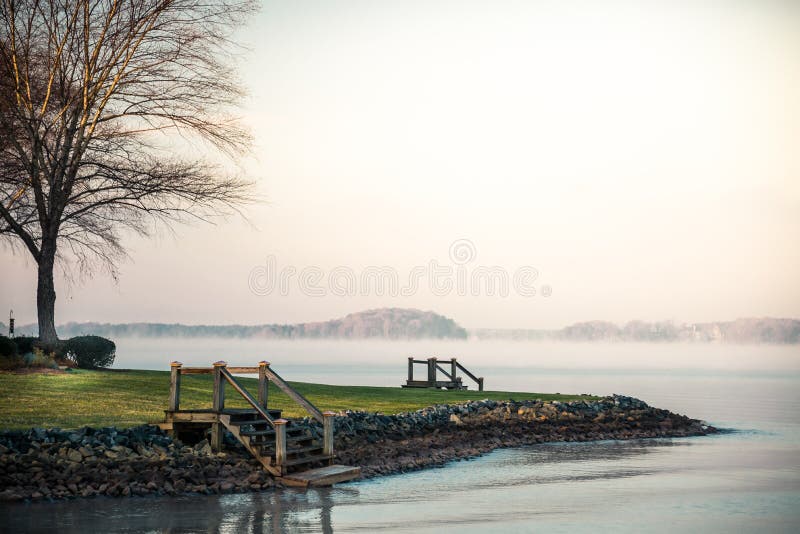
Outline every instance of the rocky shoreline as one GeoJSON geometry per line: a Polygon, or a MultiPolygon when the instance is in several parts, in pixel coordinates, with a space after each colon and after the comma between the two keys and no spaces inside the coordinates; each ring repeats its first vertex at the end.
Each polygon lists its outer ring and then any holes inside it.
{"type": "MultiPolygon", "coordinates": [[[[616,395],[602,399],[565,402],[526,401],[522,402],[475,401],[459,405],[438,405],[414,412],[392,415],[361,412],[345,412],[335,419],[335,446],[339,463],[361,466],[364,477],[392,474],[441,465],[453,460],[477,456],[499,448],[532,445],[537,443],[695,436],[716,433],[716,429],[697,420],[652,407],[637,399],[616,395]]],[[[226,451],[215,455],[205,439],[192,447],[173,440],[156,427],[140,426],[128,429],[85,427],[77,430],[43,429],[0,433],[0,501],[28,501],[100,496],[128,496],[236,493],[269,490],[277,484],[231,436],[226,436],[226,451]]],[[[306,419],[313,431],[321,435],[322,427],[306,419]]]]}

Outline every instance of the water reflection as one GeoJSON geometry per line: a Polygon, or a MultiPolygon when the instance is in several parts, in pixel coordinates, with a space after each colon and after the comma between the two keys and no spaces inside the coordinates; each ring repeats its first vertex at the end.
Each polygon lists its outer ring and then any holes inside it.
{"type": "MultiPolygon", "coordinates": [[[[474,513],[457,517],[445,512],[447,502],[459,502],[505,500],[506,490],[516,487],[577,483],[596,480],[612,480],[653,474],[659,467],[645,458],[656,452],[690,445],[692,440],[639,440],[641,441],[550,444],[497,451],[482,458],[452,463],[443,468],[385,477],[338,487],[307,490],[281,489],[269,492],[239,495],[163,498],[98,499],[0,506],[0,525],[9,531],[112,532],[213,532],[228,533],[313,532],[334,533],[337,520],[346,531],[354,528],[358,515],[374,528],[402,528],[402,517],[408,513],[428,518],[428,524],[452,525],[476,520],[474,513]]],[[[516,512],[505,510],[506,517],[515,517],[516,512]]],[[[484,520],[491,520],[493,513],[481,515],[484,520]]]]}

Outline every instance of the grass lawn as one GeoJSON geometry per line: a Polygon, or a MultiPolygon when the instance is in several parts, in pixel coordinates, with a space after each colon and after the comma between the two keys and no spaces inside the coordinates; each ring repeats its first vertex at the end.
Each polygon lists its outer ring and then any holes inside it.
{"type": "MultiPolygon", "coordinates": [[[[86,426],[131,426],[163,419],[163,410],[167,407],[169,388],[169,371],[97,371],[75,370],[64,374],[0,374],[0,429],[25,429],[33,426],[71,428],[86,426]]],[[[338,386],[296,382],[290,384],[322,410],[367,410],[389,414],[415,410],[438,403],[456,403],[487,398],[498,400],[515,399],[570,400],[584,397],[572,395],[488,391],[443,391],[423,389],[403,389],[399,387],[338,386]]],[[[208,375],[183,375],[181,379],[181,409],[211,408],[212,377],[208,375]]],[[[270,389],[270,407],[282,409],[286,417],[298,417],[307,413],[271,384],[270,389]]],[[[228,385],[226,391],[226,407],[248,407],[245,401],[228,385]]],[[[257,379],[239,377],[240,381],[254,396],[257,390],[257,379]]]]}

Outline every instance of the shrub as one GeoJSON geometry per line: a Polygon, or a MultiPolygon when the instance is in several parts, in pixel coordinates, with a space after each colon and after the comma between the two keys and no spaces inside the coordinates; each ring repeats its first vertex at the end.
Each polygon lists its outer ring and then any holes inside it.
{"type": "Polygon", "coordinates": [[[12,370],[17,369],[24,366],[24,362],[19,355],[8,356],[2,355],[0,358],[0,370],[12,370]]]}
{"type": "Polygon", "coordinates": [[[17,354],[23,354],[32,353],[39,340],[35,337],[25,336],[14,337],[14,340],[13,340],[17,347],[17,354]]]}
{"type": "Polygon", "coordinates": [[[14,340],[5,336],[0,336],[0,357],[4,357],[9,358],[16,356],[18,354],[17,345],[14,340]]]}
{"type": "Polygon", "coordinates": [[[116,346],[114,342],[108,339],[98,336],[77,336],[63,342],[59,350],[59,354],[75,363],[79,368],[87,368],[108,367],[113,364],[115,357],[116,346]]]}
{"type": "Polygon", "coordinates": [[[24,362],[18,353],[17,346],[13,339],[5,336],[0,336],[0,369],[7,370],[15,369],[23,366],[24,362]]]}
{"type": "Polygon", "coordinates": [[[52,355],[35,346],[32,353],[25,354],[22,358],[26,367],[59,368],[52,355]]]}

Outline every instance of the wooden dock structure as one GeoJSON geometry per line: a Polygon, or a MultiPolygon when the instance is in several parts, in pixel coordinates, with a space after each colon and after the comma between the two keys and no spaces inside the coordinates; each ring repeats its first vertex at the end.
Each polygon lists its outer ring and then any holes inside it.
{"type": "Polygon", "coordinates": [[[484,385],[484,378],[476,376],[459,363],[455,357],[448,360],[439,360],[435,357],[429,358],[425,360],[414,359],[413,357],[408,357],[408,378],[406,383],[400,386],[404,388],[430,388],[443,389],[468,390],[467,386],[463,384],[462,377],[457,376],[457,371],[460,370],[478,384],[478,391],[483,391],[484,385]],[[427,380],[414,380],[414,364],[423,364],[427,366],[427,380]],[[442,373],[447,380],[438,380],[437,373],[442,373]],[[450,366],[449,373],[440,363],[440,362],[450,366]]]}
{"type": "Polygon", "coordinates": [[[221,451],[223,446],[223,432],[228,430],[264,468],[279,481],[287,485],[303,487],[326,486],[360,477],[360,468],[334,464],[333,412],[322,412],[281,378],[266,361],[259,362],[258,367],[228,367],[225,361],[217,361],[210,367],[185,367],[179,362],[172,362],[169,404],[164,421],[157,425],[174,437],[189,436],[201,436],[211,428],[210,444],[213,451],[221,451]],[[191,374],[213,374],[213,396],[211,409],[191,410],[180,410],[181,376],[191,374]],[[308,426],[281,417],[281,411],[267,407],[270,381],[324,426],[322,444],[308,426]],[[251,405],[249,409],[229,409],[225,407],[225,386],[226,382],[251,405]],[[258,392],[256,398],[241,385],[233,374],[258,374],[258,392]]]}

